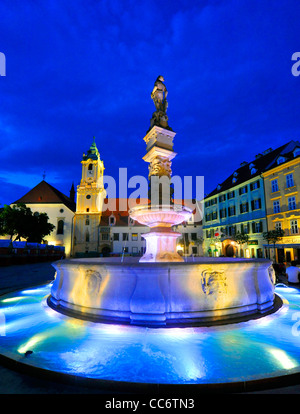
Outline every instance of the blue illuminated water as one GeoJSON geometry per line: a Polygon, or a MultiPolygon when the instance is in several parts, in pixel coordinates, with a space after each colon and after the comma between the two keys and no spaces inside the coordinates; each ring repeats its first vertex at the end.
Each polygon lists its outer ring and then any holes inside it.
{"type": "Polygon", "coordinates": [[[50,284],[5,295],[0,298],[0,353],[13,359],[52,371],[96,379],[122,381],[134,383],[193,384],[227,383],[239,381],[247,381],[300,372],[300,291],[295,288],[276,286],[276,292],[283,300],[284,304],[276,313],[251,321],[212,327],[162,328],[157,329],[88,322],[61,315],[47,306],[46,299],[50,292],[50,284]],[[27,350],[33,351],[29,358],[24,356],[27,350]]]}

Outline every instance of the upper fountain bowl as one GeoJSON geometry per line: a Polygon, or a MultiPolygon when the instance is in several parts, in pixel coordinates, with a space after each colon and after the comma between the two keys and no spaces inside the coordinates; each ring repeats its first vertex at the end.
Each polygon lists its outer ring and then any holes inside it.
{"type": "Polygon", "coordinates": [[[166,228],[170,228],[175,225],[178,225],[185,221],[189,220],[192,215],[193,211],[191,208],[177,204],[172,205],[139,205],[131,209],[129,213],[131,218],[137,221],[141,224],[149,226],[151,228],[162,227],[166,228]]]}

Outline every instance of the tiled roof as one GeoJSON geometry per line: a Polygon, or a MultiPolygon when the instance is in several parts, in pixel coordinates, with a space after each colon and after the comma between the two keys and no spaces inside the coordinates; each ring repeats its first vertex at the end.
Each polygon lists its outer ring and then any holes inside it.
{"type": "Polygon", "coordinates": [[[76,210],[76,206],[75,202],[55,188],[43,180],[36,186],[23,196],[12,204],[20,203],[31,204],[43,204],[60,203],[65,205],[71,210],[75,212],[76,210]]]}
{"type": "MultiPolygon", "coordinates": [[[[110,203],[109,208],[105,210],[107,203],[107,199],[105,199],[103,210],[100,223],[100,226],[109,226],[109,217],[113,215],[115,218],[115,226],[123,226],[128,227],[129,223],[129,211],[130,209],[128,203],[128,199],[122,199],[116,198],[118,199],[112,199],[108,202],[110,203]]],[[[148,204],[149,200],[142,200],[140,204],[148,204]]],[[[136,223],[139,226],[143,226],[142,224],[136,223]]]]}
{"type": "Polygon", "coordinates": [[[291,141],[274,150],[270,149],[265,151],[261,154],[258,154],[255,159],[250,162],[246,162],[242,163],[240,167],[233,172],[227,179],[220,184],[209,194],[204,198],[209,198],[217,194],[239,185],[255,177],[259,177],[261,173],[275,167],[278,157],[282,155],[286,158],[286,162],[294,158],[293,152],[296,147],[300,147],[300,141],[291,141]],[[254,173],[251,173],[252,168],[256,170],[254,173]]]}

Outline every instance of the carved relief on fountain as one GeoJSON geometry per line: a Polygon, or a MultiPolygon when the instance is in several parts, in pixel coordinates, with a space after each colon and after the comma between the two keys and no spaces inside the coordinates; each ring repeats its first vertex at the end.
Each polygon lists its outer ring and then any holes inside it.
{"type": "Polygon", "coordinates": [[[201,285],[203,292],[207,295],[213,294],[226,293],[227,291],[227,280],[224,271],[217,271],[209,269],[207,269],[201,272],[201,285]]]}
{"type": "Polygon", "coordinates": [[[100,287],[102,280],[100,273],[92,269],[87,269],[85,272],[85,281],[84,286],[85,284],[86,293],[90,296],[95,296],[99,293],[100,287]]]}
{"type": "Polygon", "coordinates": [[[268,270],[269,276],[271,281],[274,286],[276,282],[276,276],[275,271],[272,265],[268,268],[268,270]]]}

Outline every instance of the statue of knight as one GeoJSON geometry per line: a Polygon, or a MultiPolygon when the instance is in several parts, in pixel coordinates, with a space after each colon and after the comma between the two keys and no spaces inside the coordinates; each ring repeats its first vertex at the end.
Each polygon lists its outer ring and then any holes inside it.
{"type": "Polygon", "coordinates": [[[151,129],[155,125],[168,129],[172,129],[168,125],[168,117],[166,114],[168,105],[167,98],[168,91],[165,85],[163,76],[158,76],[154,84],[154,86],[151,97],[157,110],[153,113],[151,121],[151,129]]]}

